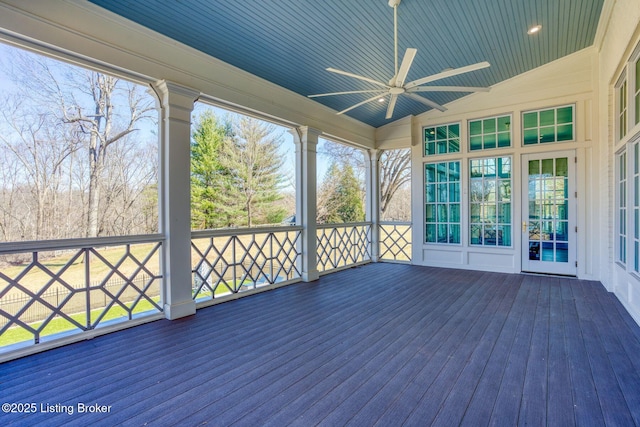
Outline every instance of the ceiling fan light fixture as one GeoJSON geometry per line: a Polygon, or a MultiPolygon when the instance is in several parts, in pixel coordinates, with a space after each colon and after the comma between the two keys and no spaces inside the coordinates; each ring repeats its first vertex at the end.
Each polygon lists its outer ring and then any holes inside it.
{"type": "Polygon", "coordinates": [[[385,119],[391,119],[399,96],[405,97],[443,112],[448,109],[426,97],[418,95],[417,92],[487,92],[490,88],[480,87],[454,86],[421,86],[424,84],[450,77],[482,69],[491,66],[487,61],[456,68],[447,68],[443,72],[432,74],[416,80],[406,82],[412,64],[417,53],[417,48],[407,48],[400,64],[398,60],[398,36],[397,7],[402,0],[388,0],[388,5],[394,8],[394,74],[388,82],[383,82],[376,79],[329,67],[327,71],[356,79],[376,85],[381,88],[324,93],[307,96],[313,98],[340,95],[369,93],[376,94],[370,98],[361,101],[337,113],[338,115],[346,113],[362,105],[375,101],[382,103],[388,100],[385,119]]]}
{"type": "Polygon", "coordinates": [[[542,25],[538,25],[540,24],[533,26],[527,31],[528,36],[529,35],[533,35],[536,34],[542,29],[542,25]]]}

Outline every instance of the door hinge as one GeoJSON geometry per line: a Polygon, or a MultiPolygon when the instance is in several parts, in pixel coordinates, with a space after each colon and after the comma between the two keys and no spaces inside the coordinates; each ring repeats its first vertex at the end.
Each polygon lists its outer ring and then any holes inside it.
{"type": "Polygon", "coordinates": [[[577,191],[574,193],[576,199],[578,196],[578,195],[577,191]]]}
{"type": "Polygon", "coordinates": [[[578,265],[578,263],[576,260],[575,262],[575,267],[579,266],[578,265]]]}
{"type": "Polygon", "coordinates": [[[577,163],[577,157],[574,157],[574,163],[577,163]]]}

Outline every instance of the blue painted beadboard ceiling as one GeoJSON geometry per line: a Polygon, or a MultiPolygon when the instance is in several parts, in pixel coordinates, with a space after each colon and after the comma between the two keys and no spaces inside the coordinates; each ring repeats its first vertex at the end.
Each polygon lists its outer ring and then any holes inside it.
{"type": "MultiPolygon", "coordinates": [[[[302,95],[340,91],[378,89],[372,84],[325,71],[328,66],[388,82],[394,70],[393,29],[393,9],[383,0],[89,0],[95,4],[219,59],[302,95]]],[[[406,81],[482,61],[490,61],[491,67],[436,82],[441,85],[490,86],[589,46],[593,44],[603,0],[402,0],[398,8],[400,62],[407,47],[417,48],[418,52],[406,81]],[[543,31],[534,36],[527,35],[527,28],[540,23],[543,31]]],[[[385,120],[386,103],[371,102],[346,113],[351,117],[377,127],[411,114],[419,114],[431,108],[400,95],[392,120],[385,120]]],[[[368,98],[370,93],[318,98],[318,102],[339,111],[368,98]]],[[[445,104],[467,94],[442,92],[423,94],[438,103],[445,104]]]]}

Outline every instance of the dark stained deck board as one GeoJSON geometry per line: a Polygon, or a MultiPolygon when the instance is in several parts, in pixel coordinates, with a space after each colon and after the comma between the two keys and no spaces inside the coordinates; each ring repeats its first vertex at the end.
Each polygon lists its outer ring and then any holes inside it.
{"type": "MultiPolygon", "coordinates": [[[[381,377],[385,379],[394,378],[398,363],[404,363],[407,354],[415,352],[415,342],[428,333],[430,321],[433,325],[439,306],[447,306],[455,301],[455,296],[464,290],[459,288],[456,294],[446,296],[442,294],[427,303],[432,307],[432,311],[420,310],[421,317],[411,322],[405,322],[408,326],[393,344],[395,352],[389,352],[390,360],[383,361],[378,365],[373,365],[372,370],[373,376],[381,377]]],[[[310,385],[298,382],[287,389],[283,389],[281,393],[276,394],[273,401],[268,404],[258,408],[249,408],[238,417],[244,422],[259,424],[260,420],[273,415],[281,408],[289,408],[292,402],[305,392],[310,385]]],[[[351,394],[347,397],[359,397],[365,394],[360,392],[351,394]]],[[[361,391],[366,389],[366,382],[362,382],[361,391]]],[[[321,373],[318,379],[323,380],[321,373]]],[[[280,388],[287,385],[279,384],[280,388]]],[[[373,361],[367,361],[370,365],[373,361]]]]}
{"type": "MultiPolygon", "coordinates": [[[[616,378],[614,368],[608,355],[603,341],[598,332],[594,313],[583,288],[584,284],[579,281],[577,286],[573,287],[580,325],[593,376],[605,423],[612,425],[633,425],[633,420],[621,389],[616,378]]],[[[606,318],[597,318],[599,322],[604,322],[608,323],[606,318]]]]}
{"type": "Polygon", "coordinates": [[[517,425],[521,403],[524,396],[524,386],[528,357],[531,347],[532,335],[535,318],[536,309],[539,299],[539,277],[529,276],[523,280],[522,286],[528,289],[527,297],[523,302],[523,306],[513,308],[523,310],[523,314],[516,328],[514,338],[504,370],[500,386],[491,416],[490,424],[497,425],[517,425]]]}
{"type": "Polygon", "coordinates": [[[373,264],[325,276],[315,283],[298,284],[199,310],[196,316],[171,322],[162,320],[9,362],[0,365],[0,398],[3,402],[94,403],[113,405],[112,413],[79,416],[63,414],[0,415],[1,425],[144,425],[299,425],[458,425],[569,425],[638,424],[640,417],[640,330],[616,299],[598,283],[565,278],[429,268],[394,264],[373,264]]]}
{"type": "Polygon", "coordinates": [[[592,374],[590,364],[578,315],[575,304],[575,299],[580,297],[574,295],[572,288],[578,286],[577,281],[566,282],[561,281],[560,285],[565,335],[565,343],[571,381],[570,389],[572,396],[576,425],[604,425],[604,420],[592,374]]]}
{"type": "Polygon", "coordinates": [[[566,333],[563,318],[563,306],[560,283],[559,279],[549,280],[549,342],[547,376],[547,418],[554,421],[558,426],[568,426],[575,425],[575,420],[573,408],[573,398],[571,393],[566,390],[571,386],[571,380],[568,356],[566,345],[566,333]]]}
{"type": "MultiPolygon", "coordinates": [[[[149,409],[145,402],[153,392],[153,398],[178,405],[185,404],[196,411],[198,402],[205,400],[202,405],[208,405],[232,392],[234,388],[224,387],[228,384],[235,388],[251,382],[262,373],[262,364],[270,360],[269,355],[282,349],[282,344],[290,344],[296,351],[304,349],[300,344],[306,344],[305,340],[314,338],[314,331],[318,329],[324,336],[331,335],[331,326],[336,323],[335,317],[352,311],[360,316],[365,323],[369,318],[366,310],[359,311],[360,307],[370,309],[384,305],[383,299],[364,296],[360,302],[355,300],[354,290],[342,290],[335,293],[336,311],[328,310],[325,315],[325,304],[331,300],[322,301],[317,311],[308,314],[309,318],[295,317],[295,321],[286,316],[279,322],[269,320],[268,315],[274,311],[269,310],[261,328],[275,328],[279,332],[278,336],[265,334],[255,340],[251,334],[229,348],[225,346],[226,342],[216,345],[216,351],[212,353],[207,351],[200,338],[211,334],[211,324],[204,330],[197,330],[189,339],[200,347],[197,354],[191,353],[193,360],[189,360],[189,354],[185,354],[184,363],[191,369],[201,369],[198,382],[188,380],[194,375],[187,370],[164,381],[162,385],[155,387],[150,383],[151,389],[138,387],[138,391],[124,397],[120,396],[116,403],[121,402],[127,408],[118,414],[115,420],[120,421],[130,416],[144,416],[152,420],[156,413],[164,415],[168,412],[162,407],[153,407],[149,409]],[[255,351],[259,351],[262,357],[258,357],[255,351]],[[132,405],[126,402],[137,402],[132,405]]],[[[237,320],[229,326],[233,336],[243,335],[243,331],[238,331],[238,317],[228,314],[237,320]]],[[[246,320],[251,323],[261,324],[261,319],[255,320],[249,315],[246,320]]],[[[273,306],[271,310],[290,310],[285,307],[273,306]]],[[[292,355],[280,358],[286,362],[290,362],[292,355]]],[[[392,280],[391,276],[382,275],[382,280],[392,280]]],[[[401,281],[405,277],[401,275],[397,278],[401,281]]],[[[348,281],[344,284],[357,285],[348,281]]],[[[366,280],[364,276],[357,280],[366,280]]]]}
{"type": "MultiPolygon", "coordinates": [[[[467,366],[470,357],[479,344],[482,337],[486,338],[487,330],[492,321],[496,319],[496,313],[505,299],[511,303],[513,297],[507,292],[494,292],[489,302],[485,304],[483,300],[479,300],[477,305],[480,309],[479,317],[472,321],[470,328],[456,349],[448,353],[440,353],[441,358],[431,372],[427,369],[423,369],[424,384],[428,382],[431,377],[435,376],[435,380],[430,384],[428,389],[422,394],[421,398],[405,422],[407,425],[432,424],[446,398],[451,391],[462,370],[467,366]],[[435,375],[438,368],[441,370],[435,375]]],[[[497,286],[504,287],[504,281],[497,286]]],[[[434,366],[434,361],[429,364],[434,366]]]]}
{"type": "MultiPolygon", "coordinates": [[[[481,291],[474,293],[450,320],[442,327],[438,333],[420,345],[417,351],[426,353],[428,348],[437,348],[436,342],[444,342],[433,354],[427,362],[426,358],[421,358],[424,365],[422,371],[411,380],[410,384],[398,397],[395,402],[401,402],[406,401],[406,397],[410,396],[419,400],[420,394],[429,385],[428,380],[434,377],[425,373],[425,368],[429,367],[432,373],[437,370],[437,366],[442,364],[440,360],[443,354],[451,354],[451,348],[460,345],[466,341],[452,343],[446,336],[453,336],[464,328],[469,328],[474,325],[481,313],[478,302],[483,299],[491,299],[491,295],[481,291]]],[[[352,392],[361,399],[351,399],[346,403],[351,405],[342,405],[342,411],[335,411],[337,409],[326,404],[335,402],[330,395],[323,400],[324,405],[316,409],[316,414],[330,414],[321,423],[325,425],[335,425],[355,410],[360,409],[367,398],[373,395],[378,388],[374,382],[374,387],[368,387],[365,393],[357,389],[357,384],[354,385],[354,389],[345,396],[350,397],[352,392]]],[[[400,423],[401,419],[397,418],[396,422],[400,423]]]]}
{"type": "MultiPolygon", "coordinates": [[[[627,404],[631,417],[636,425],[640,425],[640,373],[632,360],[640,358],[640,353],[635,353],[628,354],[619,339],[613,325],[603,308],[599,300],[608,300],[608,295],[603,295],[591,282],[582,282],[581,289],[592,318],[602,319],[602,321],[594,322],[600,343],[609,360],[617,380],[618,386],[627,404]]],[[[632,338],[623,340],[631,342],[636,341],[632,338]]]]}
{"type": "Polygon", "coordinates": [[[470,357],[459,376],[446,395],[443,403],[434,421],[435,425],[449,426],[460,424],[465,414],[466,409],[473,396],[476,387],[483,373],[497,340],[501,333],[520,286],[523,276],[515,275],[509,275],[503,284],[504,297],[498,310],[492,317],[491,323],[470,357]]]}
{"type": "Polygon", "coordinates": [[[529,293],[530,289],[520,283],[518,293],[510,310],[507,319],[490,355],[484,370],[474,389],[474,393],[465,411],[461,424],[471,426],[488,425],[491,419],[492,413],[500,387],[504,372],[516,333],[516,329],[524,312],[523,306],[529,293]]]}
{"type": "Polygon", "coordinates": [[[550,326],[550,281],[537,279],[535,285],[538,289],[538,300],[533,322],[533,327],[526,365],[520,411],[518,417],[518,425],[528,426],[545,425],[547,417],[548,362],[550,326]]]}
{"type": "MultiPolygon", "coordinates": [[[[426,340],[433,334],[437,334],[441,326],[448,319],[455,314],[456,311],[465,304],[471,294],[478,289],[470,286],[459,289],[453,289],[455,293],[453,299],[449,298],[445,303],[434,305],[429,304],[423,307],[423,312],[428,314],[428,319],[429,323],[425,325],[425,328],[419,331],[418,337],[426,340]]],[[[327,394],[327,389],[322,387],[317,387],[314,385],[313,389],[301,396],[297,396],[285,406],[268,421],[268,425],[280,425],[293,415],[296,419],[299,413],[304,411],[318,399],[323,397],[327,394]]],[[[318,379],[322,385],[331,386],[332,382],[328,382],[320,375],[318,379]]],[[[328,378],[334,382],[340,378],[328,378]]],[[[461,275],[461,272],[456,272],[457,277],[461,275]]],[[[340,369],[337,373],[344,375],[340,369]]],[[[452,277],[455,283],[456,276],[452,277]]],[[[355,365],[360,362],[354,361],[355,365]]]]}
{"type": "MultiPolygon", "coordinates": [[[[263,366],[262,362],[270,362],[276,366],[287,368],[295,367],[295,357],[299,354],[305,355],[311,345],[321,346],[330,350],[339,343],[333,328],[344,323],[332,319],[341,311],[327,310],[325,315],[323,310],[319,310],[310,324],[295,325],[289,318],[281,325],[273,321],[268,327],[279,333],[276,335],[270,334],[268,340],[272,341],[280,336],[280,341],[273,343],[268,347],[259,347],[259,351],[265,355],[264,360],[251,356],[255,363],[250,360],[244,366],[233,354],[225,355],[225,360],[212,359],[211,363],[217,364],[216,369],[205,373],[201,384],[181,384],[185,381],[177,378],[176,387],[185,392],[177,396],[170,390],[162,390],[160,398],[169,398],[168,403],[190,405],[194,413],[200,409],[208,407],[219,409],[219,406],[230,407],[243,398],[233,400],[225,405],[214,405],[217,401],[235,393],[237,389],[252,385],[263,373],[269,369],[269,365],[263,366]],[[223,385],[227,379],[233,380],[235,374],[243,376],[229,388],[218,387],[225,393],[210,392],[211,385],[206,382],[210,379],[213,385],[223,385]],[[293,327],[309,339],[314,338],[311,342],[295,341],[296,336],[289,332],[288,327],[293,327]],[[280,354],[278,359],[270,361],[266,349],[275,348],[280,354]],[[280,345],[281,340],[286,342],[289,349],[280,345]]],[[[348,329],[342,331],[353,330],[364,336],[373,325],[366,325],[371,315],[365,310],[359,310],[360,305],[370,310],[385,307],[390,310],[391,306],[379,297],[367,296],[360,301],[351,301],[349,305],[349,298],[343,297],[347,301],[342,310],[344,317],[351,311],[355,315],[349,318],[348,329]]],[[[153,408],[138,416],[152,417],[165,415],[174,416],[159,408],[153,408]]],[[[401,275],[393,278],[390,276],[382,280],[397,279],[400,285],[406,278],[401,275]]],[[[314,353],[304,356],[303,361],[311,358],[314,353]]],[[[395,291],[401,293],[405,291],[399,286],[395,291]]],[[[358,285],[347,281],[348,286],[358,285]]],[[[358,280],[367,280],[362,275],[358,280]]],[[[342,296],[336,295],[337,300],[342,296]]]]}
{"type": "MultiPolygon", "coordinates": [[[[412,305],[417,304],[421,295],[417,294],[417,299],[407,306],[392,299],[386,304],[382,303],[380,309],[386,312],[385,316],[380,318],[387,320],[371,322],[369,313],[364,313],[360,322],[355,324],[353,317],[349,319],[349,323],[344,325],[340,335],[336,335],[334,330],[322,327],[320,332],[327,336],[327,340],[319,350],[300,362],[307,362],[310,358],[317,363],[313,368],[305,365],[304,372],[314,372],[317,378],[313,383],[313,389],[301,395],[308,398],[323,391],[327,387],[333,387],[335,380],[343,378],[341,372],[349,373],[356,371],[352,365],[360,365],[376,355],[385,353],[389,346],[396,344],[395,337],[390,335],[404,324],[411,321],[416,316],[416,312],[412,310],[412,305]]],[[[219,401],[212,405],[206,395],[200,404],[200,409],[190,416],[190,422],[194,421],[210,419],[213,414],[219,414],[224,418],[233,418],[233,414],[228,413],[236,401],[241,402],[243,396],[258,392],[280,376],[296,366],[279,363],[275,363],[267,369],[277,369],[268,373],[274,378],[260,378],[256,381],[250,382],[230,395],[226,395],[219,401]]],[[[289,349],[282,349],[288,353],[300,351],[293,347],[289,349]]],[[[163,424],[168,420],[160,417],[157,421],[163,424]]],[[[235,413],[235,417],[241,417],[242,413],[235,413]]],[[[290,403],[284,408],[293,408],[290,403]]],[[[290,354],[286,354],[286,359],[290,359],[290,354]]],[[[401,283],[404,278],[399,276],[401,283]]],[[[288,419],[292,415],[287,413],[288,419]]]]}

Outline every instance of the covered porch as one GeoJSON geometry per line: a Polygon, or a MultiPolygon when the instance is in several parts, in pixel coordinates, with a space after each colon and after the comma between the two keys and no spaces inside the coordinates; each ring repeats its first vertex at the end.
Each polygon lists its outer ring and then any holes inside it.
{"type": "Polygon", "coordinates": [[[0,364],[3,402],[37,403],[37,413],[2,414],[3,425],[43,424],[52,425],[162,425],[212,423],[216,425],[441,425],[632,425],[640,423],[640,329],[618,301],[597,282],[566,278],[456,270],[376,262],[321,277],[317,282],[293,285],[199,310],[197,315],[173,321],[162,320],[0,364]],[[78,403],[100,408],[104,413],[78,413],[78,403]]]}

